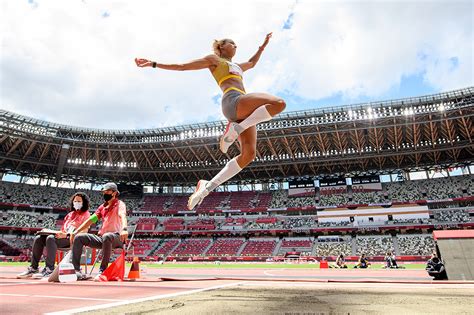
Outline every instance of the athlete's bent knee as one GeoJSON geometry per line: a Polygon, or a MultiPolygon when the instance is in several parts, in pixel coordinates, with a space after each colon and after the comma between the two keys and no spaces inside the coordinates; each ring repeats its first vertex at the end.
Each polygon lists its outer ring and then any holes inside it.
{"type": "Polygon", "coordinates": [[[286,107],[286,102],[282,99],[278,99],[276,103],[277,109],[280,111],[278,112],[282,112],[286,107]]]}
{"type": "Polygon", "coordinates": [[[111,243],[113,241],[114,237],[114,233],[106,233],[102,236],[103,242],[109,242],[111,243]]]}

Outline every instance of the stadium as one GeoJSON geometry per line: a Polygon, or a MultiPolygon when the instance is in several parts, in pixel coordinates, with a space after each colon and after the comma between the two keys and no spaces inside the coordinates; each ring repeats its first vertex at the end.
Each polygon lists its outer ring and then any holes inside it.
{"type": "MultiPolygon", "coordinates": [[[[474,125],[474,86],[432,95],[284,113],[257,127],[259,139],[255,161],[235,177],[212,193],[193,211],[186,210],[186,202],[198,179],[212,177],[238,152],[234,147],[226,155],[217,150],[219,137],[224,131],[227,122],[220,121],[155,129],[131,130],[90,129],[52,123],[2,110],[0,114],[0,173],[3,178],[14,176],[17,182],[0,181],[0,258],[5,262],[0,273],[9,286],[16,284],[10,278],[28,264],[34,234],[44,228],[59,229],[67,213],[70,197],[79,190],[90,196],[92,211],[103,202],[100,188],[107,182],[117,182],[121,200],[126,204],[130,235],[134,235],[126,259],[139,258],[148,278],[159,277],[205,289],[241,284],[243,280],[257,285],[257,281],[389,282],[395,287],[404,283],[433,283],[423,268],[435,250],[434,231],[469,230],[474,227],[474,125]],[[351,269],[363,253],[374,266],[366,273],[328,269],[342,253],[351,269]],[[382,270],[387,252],[393,252],[402,270],[382,270]]],[[[92,303],[119,307],[120,303],[105,300],[92,303]]],[[[73,305],[76,311],[92,311],[73,305]]],[[[94,225],[91,232],[97,232],[100,227],[94,225]]],[[[121,288],[107,286],[111,291],[121,288]]],[[[145,287],[151,284],[144,279],[145,287]]]]}

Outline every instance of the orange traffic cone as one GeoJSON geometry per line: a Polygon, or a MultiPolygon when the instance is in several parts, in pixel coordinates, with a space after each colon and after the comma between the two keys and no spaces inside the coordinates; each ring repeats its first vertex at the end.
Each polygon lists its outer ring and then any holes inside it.
{"type": "Polygon", "coordinates": [[[140,272],[139,261],[138,257],[134,257],[133,260],[129,273],[127,278],[130,280],[134,281],[135,279],[139,279],[140,277],[140,272]]]}

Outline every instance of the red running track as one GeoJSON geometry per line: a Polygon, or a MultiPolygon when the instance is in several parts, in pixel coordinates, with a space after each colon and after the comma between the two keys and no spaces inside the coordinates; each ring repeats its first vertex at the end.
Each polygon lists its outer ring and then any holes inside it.
{"type": "Polygon", "coordinates": [[[43,281],[25,281],[10,279],[1,279],[0,284],[0,309],[2,314],[41,314],[55,312],[65,312],[70,313],[74,310],[79,311],[79,309],[101,306],[110,306],[134,303],[146,300],[151,300],[186,294],[229,286],[238,285],[239,281],[227,280],[180,282],[113,282],[105,283],[89,281],[82,281],[68,284],[60,283],[50,283],[43,281]]]}

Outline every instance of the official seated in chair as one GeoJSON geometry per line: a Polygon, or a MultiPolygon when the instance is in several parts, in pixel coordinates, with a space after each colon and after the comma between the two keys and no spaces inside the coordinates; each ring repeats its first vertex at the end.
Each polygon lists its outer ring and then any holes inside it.
{"type": "Polygon", "coordinates": [[[126,211],[126,206],[124,202],[118,199],[119,193],[116,183],[106,183],[102,190],[104,202],[95,212],[92,216],[74,231],[71,233],[70,238],[72,246],[72,260],[78,279],[84,279],[85,277],[80,270],[80,260],[83,247],[86,246],[102,250],[102,261],[100,267],[99,273],[96,278],[100,277],[101,274],[108,266],[113,248],[121,248],[128,238],[126,211]],[[97,235],[88,233],[81,233],[88,229],[93,224],[97,222],[102,219],[102,226],[97,235]]]}
{"type": "Polygon", "coordinates": [[[16,277],[19,278],[40,278],[49,277],[52,272],[53,272],[57,248],[70,248],[70,240],[67,233],[72,231],[88,220],[90,216],[89,209],[90,202],[88,196],[82,192],[77,192],[71,197],[69,205],[70,212],[66,216],[60,231],[45,229],[41,230],[35,238],[34,238],[32,250],[31,263],[27,270],[16,277]],[[39,273],[39,263],[46,246],[45,266],[43,270],[39,273]]]}

